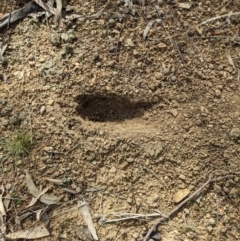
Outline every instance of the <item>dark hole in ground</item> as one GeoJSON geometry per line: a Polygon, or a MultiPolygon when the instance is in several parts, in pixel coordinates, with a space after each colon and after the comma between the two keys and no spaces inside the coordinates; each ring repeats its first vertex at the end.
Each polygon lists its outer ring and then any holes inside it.
{"type": "Polygon", "coordinates": [[[88,94],[86,95],[81,95],[77,96],[76,101],[78,105],[76,109],[80,116],[84,119],[97,122],[108,122],[123,121],[127,119],[131,119],[142,116],[146,110],[152,107],[153,104],[148,102],[132,102],[129,98],[112,94],[108,95],[96,94],[88,94]]]}

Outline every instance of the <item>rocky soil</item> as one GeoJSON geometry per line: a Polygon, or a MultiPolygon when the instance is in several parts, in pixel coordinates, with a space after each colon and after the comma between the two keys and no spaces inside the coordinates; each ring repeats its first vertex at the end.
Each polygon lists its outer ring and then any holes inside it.
{"type": "MultiPolygon", "coordinates": [[[[8,31],[0,34],[1,41],[6,34],[10,35],[8,47],[4,55],[5,60],[0,67],[0,141],[4,142],[11,139],[20,131],[25,131],[32,135],[32,144],[30,154],[22,158],[10,158],[4,145],[0,147],[1,169],[0,182],[7,187],[6,194],[13,190],[14,198],[10,205],[7,217],[7,232],[19,230],[14,217],[29,204],[31,198],[21,169],[28,169],[37,186],[48,187],[48,192],[62,198],[55,211],[48,214],[50,236],[41,240],[80,240],[77,231],[84,223],[72,194],[65,192],[64,188],[79,190],[89,205],[99,239],[103,241],[132,241],[140,239],[157,218],[140,218],[132,220],[109,222],[120,217],[115,214],[136,214],[167,213],[176,206],[172,198],[177,192],[186,189],[192,192],[201,186],[211,175],[215,178],[236,175],[213,183],[201,193],[201,198],[191,201],[158,229],[163,241],[218,240],[239,240],[240,205],[240,125],[240,66],[240,38],[239,33],[240,15],[223,17],[199,26],[203,21],[232,12],[239,12],[240,4],[237,0],[187,1],[147,0],[144,7],[139,1],[133,1],[132,7],[120,1],[111,1],[101,16],[97,19],[82,21],[66,20],[62,28],[55,28],[53,19],[28,17],[12,26],[8,31]],[[61,186],[49,182],[46,178],[65,180],[61,186]]],[[[91,15],[102,9],[107,1],[71,1],[69,8],[80,14],[91,15]]],[[[22,228],[30,226],[37,221],[35,217],[22,221],[22,228]]],[[[10,4],[6,0],[0,11],[7,14],[10,4]]]]}

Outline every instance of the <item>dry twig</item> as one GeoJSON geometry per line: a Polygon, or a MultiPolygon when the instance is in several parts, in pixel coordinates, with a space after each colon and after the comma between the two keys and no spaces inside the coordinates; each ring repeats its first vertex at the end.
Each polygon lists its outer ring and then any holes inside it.
{"type": "Polygon", "coordinates": [[[165,221],[168,219],[174,214],[183,206],[188,202],[198,195],[206,186],[213,182],[230,178],[235,177],[239,175],[239,173],[234,174],[236,175],[228,175],[226,176],[213,179],[212,180],[211,174],[208,180],[199,188],[187,198],[184,200],[174,208],[165,216],[156,221],[154,225],[150,228],[148,232],[144,238],[139,240],[146,241],[148,240],[151,234],[156,228],[160,223],[165,221]]]}
{"type": "Polygon", "coordinates": [[[240,15],[240,12],[236,12],[234,13],[230,13],[214,17],[207,20],[199,24],[198,25],[198,26],[211,22],[225,17],[229,17],[233,16],[240,15]]]}
{"type": "Polygon", "coordinates": [[[163,217],[158,220],[157,221],[150,229],[143,240],[143,241],[147,241],[149,238],[151,234],[160,223],[167,220],[168,219],[175,213],[184,205],[191,200],[201,192],[212,180],[211,175],[208,180],[198,189],[187,198],[184,200],[178,205],[169,212],[170,213],[165,216],[167,217],[163,217]]]}

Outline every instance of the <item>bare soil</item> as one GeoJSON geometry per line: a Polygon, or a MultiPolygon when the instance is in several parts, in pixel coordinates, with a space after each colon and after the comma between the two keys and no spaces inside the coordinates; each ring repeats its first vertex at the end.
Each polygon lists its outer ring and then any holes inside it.
{"type": "MultiPolygon", "coordinates": [[[[133,0],[133,10],[124,5],[124,1],[111,1],[99,19],[83,21],[69,21],[59,30],[53,24],[53,19],[27,17],[12,26],[7,33],[1,33],[1,40],[5,34],[10,34],[9,45],[4,55],[8,63],[0,66],[0,141],[11,140],[18,131],[26,131],[32,135],[33,140],[30,154],[23,158],[4,158],[8,151],[0,146],[1,170],[0,183],[8,186],[7,193],[14,187],[13,194],[14,198],[9,207],[7,218],[8,232],[18,230],[14,217],[27,206],[32,197],[26,186],[22,169],[29,169],[37,186],[48,187],[50,193],[62,197],[60,205],[53,212],[49,212],[49,228],[51,236],[41,240],[79,240],[76,230],[84,223],[72,194],[64,192],[63,187],[79,191],[89,205],[99,239],[104,241],[139,240],[157,218],[145,218],[104,223],[118,217],[112,215],[127,213],[147,214],[159,212],[166,214],[176,205],[172,200],[174,193],[186,188],[193,192],[207,180],[209,176],[220,177],[240,173],[240,107],[239,68],[240,38],[239,33],[240,15],[226,17],[198,26],[202,21],[231,12],[239,12],[240,4],[238,0],[226,1],[217,0],[207,1],[146,1],[144,6],[133,0]],[[49,182],[46,178],[64,179],[64,186],[59,186],[49,182]],[[153,24],[144,41],[143,33],[149,21],[156,20],[153,24]],[[181,3],[190,4],[190,8],[184,8],[181,3]]],[[[191,201],[167,222],[160,225],[158,230],[164,240],[209,240],[240,240],[240,180],[237,176],[214,183],[204,190],[199,202],[191,201]]],[[[90,15],[99,11],[107,1],[70,1],[75,13],[90,15]]],[[[23,228],[33,225],[37,220],[33,218],[21,221],[23,228]]],[[[0,11],[5,14],[9,3],[5,1],[0,11]]]]}

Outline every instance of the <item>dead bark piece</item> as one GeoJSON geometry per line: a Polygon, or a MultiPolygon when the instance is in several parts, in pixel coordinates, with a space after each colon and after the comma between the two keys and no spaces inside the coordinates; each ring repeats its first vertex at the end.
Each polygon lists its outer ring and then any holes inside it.
{"type": "Polygon", "coordinates": [[[48,4],[44,2],[41,0],[34,0],[37,4],[45,10],[53,14],[53,15],[57,15],[58,14],[58,10],[55,8],[54,8],[48,4]]]}
{"type": "Polygon", "coordinates": [[[62,16],[62,6],[63,8],[62,0],[56,0],[57,9],[57,13],[55,17],[55,22],[59,24],[61,22],[62,16]]]}
{"type": "Polygon", "coordinates": [[[46,180],[55,184],[59,185],[63,185],[63,180],[62,179],[58,179],[46,178],[46,180]]]}
{"type": "Polygon", "coordinates": [[[7,234],[6,237],[10,239],[35,239],[45,237],[50,235],[49,231],[47,229],[43,223],[40,224],[35,226],[24,230],[22,230],[7,234]]]}
{"type": "Polygon", "coordinates": [[[78,207],[80,212],[83,217],[84,220],[88,227],[88,228],[92,235],[95,240],[98,240],[98,237],[93,223],[92,218],[90,213],[86,202],[82,201],[79,200],[78,203],[78,207]]]}
{"type": "Polygon", "coordinates": [[[0,43],[0,60],[1,60],[6,49],[8,44],[9,36],[5,36],[7,37],[2,41],[4,42],[0,43]]]}
{"type": "Polygon", "coordinates": [[[18,20],[19,20],[36,11],[42,11],[43,9],[37,4],[33,1],[32,1],[27,4],[27,5],[22,8],[12,12],[11,14],[7,14],[3,16],[0,20],[0,31],[7,27],[9,23],[10,25],[18,20]]]}

